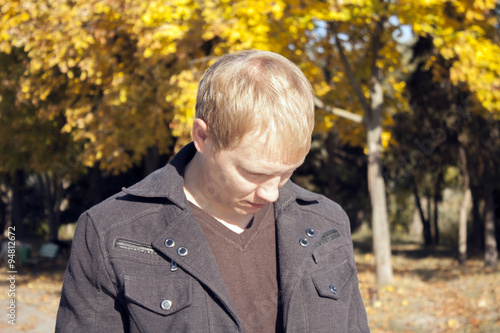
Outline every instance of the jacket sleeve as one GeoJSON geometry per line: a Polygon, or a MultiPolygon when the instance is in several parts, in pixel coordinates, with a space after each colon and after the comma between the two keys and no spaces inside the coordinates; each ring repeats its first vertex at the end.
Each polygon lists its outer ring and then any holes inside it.
{"type": "Polygon", "coordinates": [[[357,274],[356,272],[355,280],[355,284],[356,288],[353,295],[350,306],[349,313],[349,332],[354,332],[369,333],[370,331],[368,324],[366,311],[363,302],[360,292],[358,282],[357,274]]]}
{"type": "Polygon", "coordinates": [[[69,332],[73,333],[80,332],[124,332],[128,330],[123,307],[117,297],[116,289],[105,268],[104,257],[99,240],[99,236],[92,220],[88,213],[84,213],[79,219],[73,240],[71,253],[68,265],[66,269],[59,308],[56,323],[56,332],[69,332]]]}
{"type": "MultiPolygon", "coordinates": [[[[354,332],[369,333],[370,331],[368,324],[367,313],[363,301],[359,287],[358,272],[356,268],[353,283],[354,289],[350,305],[349,306],[349,332],[354,332]]],[[[351,233],[350,222],[348,217],[344,210],[342,210],[345,217],[346,223],[347,228],[348,228],[351,246],[351,253],[353,262],[355,263],[354,256],[354,250],[353,246],[351,233]]]]}

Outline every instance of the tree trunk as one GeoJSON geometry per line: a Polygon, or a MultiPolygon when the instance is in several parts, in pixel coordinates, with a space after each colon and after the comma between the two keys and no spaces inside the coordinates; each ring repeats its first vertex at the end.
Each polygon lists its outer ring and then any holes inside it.
{"type": "Polygon", "coordinates": [[[53,214],[53,218],[50,222],[49,235],[49,241],[58,241],[58,232],[60,224],[61,218],[61,208],[60,210],[61,205],[63,190],[62,186],[55,177],[51,178],[47,176],[49,183],[51,180],[51,185],[53,189],[53,203],[52,208],[53,214]]]}
{"type": "Polygon", "coordinates": [[[22,240],[26,235],[24,228],[23,219],[23,215],[24,209],[23,205],[24,191],[24,172],[21,168],[15,171],[13,180],[12,185],[12,193],[11,212],[12,224],[16,229],[16,239],[22,240]]]}
{"type": "Polygon", "coordinates": [[[156,147],[149,147],[147,150],[146,156],[144,158],[144,176],[148,175],[154,171],[159,168],[159,155],[158,148],[156,147]]]}
{"type": "Polygon", "coordinates": [[[389,227],[387,212],[385,182],[383,176],[383,168],[381,156],[381,139],[382,129],[381,125],[383,100],[383,90],[378,75],[372,75],[371,108],[372,112],[367,122],[368,167],[368,180],[372,211],[373,245],[377,265],[376,270],[376,280],[379,285],[385,285],[393,283],[393,276],[391,260],[391,251],[389,227]]]}
{"type": "Polygon", "coordinates": [[[490,186],[487,186],[486,194],[485,211],[485,251],[485,267],[492,267],[496,269],[498,261],[498,254],[496,238],[495,221],[495,207],[492,190],[490,186]]]}
{"type": "Polygon", "coordinates": [[[336,143],[336,139],[335,135],[333,131],[332,131],[327,134],[327,138],[326,138],[328,153],[328,161],[327,159],[328,166],[327,170],[325,170],[327,177],[328,186],[329,190],[329,194],[332,198],[336,197],[337,187],[336,172],[335,149],[336,143]]]}
{"type": "Polygon", "coordinates": [[[432,215],[432,199],[429,193],[426,198],[427,210],[427,215],[429,227],[430,239],[430,245],[432,245],[433,237],[432,215]]]}
{"type": "Polygon", "coordinates": [[[372,39],[372,60],[371,69],[370,92],[371,99],[367,122],[368,167],[368,180],[372,209],[373,244],[377,267],[376,268],[376,276],[377,284],[382,285],[393,284],[393,273],[391,259],[391,247],[387,209],[385,182],[383,176],[383,167],[381,155],[382,147],[381,141],[382,133],[382,127],[381,127],[384,96],[381,78],[380,69],[377,64],[378,54],[382,46],[381,38],[384,22],[382,20],[377,23],[372,39]]]}
{"type": "Polygon", "coordinates": [[[484,207],[484,201],[481,196],[479,188],[475,186],[473,188],[471,185],[472,203],[472,216],[473,220],[472,237],[472,242],[473,248],[475,252],[482,252],[484,249],[484,243],[485,245],[484,237],[485,233],[484,226],[484,222],[481,216],[481,207],[484,207]]]}
{"type": "Polygon", "coordinates": [[[383,176],[383,168],[381,154],[382,114],[384,99],[383,86],[382,88],[380,69],[376,63],[382,46],[381,35],[384,28],[385,19],[383,17],[376,25],[372,35],[370,94],[370,101],[365,96],[361,85],[355,75],[347,58],[341,41],[337,36],[335,22],[329,22],[328,28],[333,32],[333,37],[348,78],[357,97],[365,113],[365,122],[367,133],[368,163],[368,183],[370,195],[372,212],[373,246],[375,258],[377,284],[384,285],[393,283],[393,274],[391,260],[391,250],[386,198],[385,183],[383,176]]]}
{"type": "Polygon", "coordinates": [[[472,200],[471,195],[470,189],[467,188],[465,191],[460,209],[459,218],[459,236],[458,243],[459,255],[458,257],[460,264],[464,264],[467,259],[467,217],[470,205],[472,200]]]}
{"type": "Polygon", "coordinates": [[[434,194],[434,214],[433,218],[434,230],[434,244],[437,245],[439,244],[440,237],[438,221],[438,208],[439,200],[441,193],[441,183],[443,175],[440,171],[437,178],[435,183],[434,194]]]}
{"type": "Polygon", "coordinates": [[[382,130],[380,124],[380,118],[378,118],[378,125],[376,120],[373,124],[369,124],[367,139],[368,147],[368,180],[372,211],[373,246],[376,263],[376,276],[377,284],[382,285],[391,284],[393,281],[389,227],[387,211],[385,184],[382,174],[381,145],[380,143],[382,130]]]}
{"type": "Polygon", "coordinates": [[[9,194],[10,190],[4,182],[2,181],[0,184],[0,235],[4,235],[3,234],[7,225],[7,214],[9,202],[9,194]]]}
{"type": "Polygon", "coordinates": [[[431,228],[430,222],[425,216],[421,203],[420,197],[418,191],[417,185],[415,179],[416,178],[412,175],[411,177],[414,191],[415,201],[417,207],[419,212],[422,223],[423,229],[423,233],[424,243],[426,247],[432,245],[432,241],[431,228]]]}
{"type": "Polygon", "coordinates": [[[420,215],[419,209],[416,207],[415,208],[412,215],[411,223],[409,229],[409,234],[412,240],[422,239],[423,232],[423,228],[420,215]]]}
{"type": "Polygon", "coordinates": [[[88,202],[86,203],[89,207],[99,203],[103,200],[103,195],[102,180],[101,171],[97,163],[90,171],[89,184],[89,195],[88,202]]]}
{"type": "Polygon", "coordinates": [[[460,264],[464,264],[467,259],[467,219],[469,210],[472,203],[472,197],[470,187],[470,179],[467,166],[467,159],[466,155],[465,150],[461,144],[459,150],[460,159],[463,182],[463,188],[464,194],[460,208],[458,226],[459,237],[458,238],[458,259],[460,264]]]}
{"type": "Polygon", "coordinates": [[[39,181],[44,193],[44,200],[45,212],[47,216],[49,224],[49,241],[58,241],[58,231],[60,223],[60,218],[61,214],[60,207],[62,199],[63,187],[61,183],[59,182],[57,177],[51,177],[47,174],[43,175],[37,175],[39,181]]]}

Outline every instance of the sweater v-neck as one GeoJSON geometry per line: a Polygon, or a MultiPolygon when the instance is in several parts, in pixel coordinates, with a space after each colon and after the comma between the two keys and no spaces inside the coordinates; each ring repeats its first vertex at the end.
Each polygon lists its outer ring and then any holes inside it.
{"type": "Polygon", "coordinates": [[[200,225],[206,234],[205,228],[214,233],[218,234],[223,240],[227,242],[233,247],[238,249],[243,252],[245,251],[259,233],[259,232],[269,220],[274,219],[273,208],[273,204],[269,203],[256,213],[245,230],[239,234],[231,230],[215,218],[197,206],[190,202],[189,203],[190,207],[193,214],[200,224],[200,225]]]}

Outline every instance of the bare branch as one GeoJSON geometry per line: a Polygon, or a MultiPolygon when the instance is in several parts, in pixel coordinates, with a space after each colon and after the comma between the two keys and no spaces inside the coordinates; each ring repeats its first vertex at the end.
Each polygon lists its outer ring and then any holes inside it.
{"type": "Polygon", "coordinates": [[[382,110],[383,107],[384,97],[380,75],[381,73],[379,66],[377,65],[377,61],[379,57],[379,52],[382,47],[381,36],[383,30],[383,26],[385,19],[383,18],[377,22],[374,30],[372,34],[372,46],[371,44],[372,52],[371,67],[370,90],[371,100],[370,117],[375,121],[374,125],[380,123],[382,110]]]}
{"type": "Polygon", "coordinates": [[[318,108],[323,110],[340,117],[353,121],[357,123],[364,123],[364,119],[363,117],[359,115],[346,110],[334,107],[332,107],[323,103],[320,99],[315,96],[314,98],[315,106],[318,108]]]}
{"type": "Polygon", "coordinates": [[[359,100],[365,113],[368,117],[370,114],[370,106],[367,99],[364,94],[360,84],[356,78],[349,62],[347,58],[341,41],[338,37],[334,22],[330,22],[329,27],[333,35],[337,49],[339,53],[341,60],[348,78],[353,88],[355,93],[359,100]]]}

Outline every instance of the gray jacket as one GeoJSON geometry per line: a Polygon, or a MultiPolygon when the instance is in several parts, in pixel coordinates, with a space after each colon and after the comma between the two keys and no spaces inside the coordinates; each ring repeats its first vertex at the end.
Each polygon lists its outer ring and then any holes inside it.
{"type": "MultiPolygon", "coordinates": [[[[208,333],[242,332],[243,328],[227,291],[211,250],[198,223],[191,213],[183,189],[183,169],[194,154],[194,146],[190,143],[171,162],[133,186],[117,194],[82,214],[78,222],[68,266],[66,271],[55,332],[198,332],[208,333]]],[[[282,306],[281,319],[285,332],[369,332],[365,309],[359,291],[348,218],[340,206],[325,197],[307,191],[288,181],[280,190],[279,198],[275,203],[280,294],[278,300],[282,306]]]]}

